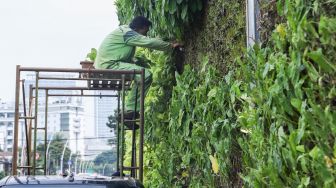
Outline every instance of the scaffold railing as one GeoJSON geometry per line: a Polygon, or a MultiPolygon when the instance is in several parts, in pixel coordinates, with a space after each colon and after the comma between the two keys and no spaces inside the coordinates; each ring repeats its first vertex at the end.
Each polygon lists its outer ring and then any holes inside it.
{"type": "Polygon", "coordinates": [[[143,182],[143,163],[144,133],[144,102],[145,92],[144,81],[145,73],[144,69],[138,70],[116,70],[85,68],[81,69],[63,68],[22,67],[17,64],[16,71],[15,105],[14,134],[12,168],[12,174],[17,175],[19,171],[23,171],[28,175],[36,175],[36,170],[42,169],[45,176],[48,170],[47,161],[47,154],[44,150],[43,162],[43,166],[37,166],[36,158],[37,150],[37,130],[44,131],[44,147],[45,151],[47,147],[48,117],[48,103],[49,97],[65,96],[72,97],[113,97],[117,98],[118,102],[117,110],[121,117],[117,124],[117,169],[120,173],[122,179],[125,171],[131,171],[130,176],[143,182]],[[124,157],[125,131],[127,130],[124,126],[126,120],[124,119],[125,103],[124,104],[126,91],[130,89],[132,82],[139,84],[140,102],[140,116],[138,120],[134,120],[132,124],[133,128],[131,129],[132,133],[132,147],[131,166],[124,166],[124,157]],[[18,166],[18,147],[19,119],[24,119],[25,135],[26,146],[25,150],[26,161],[18,166]],[[87,86],[70,87],[58,86],[39,86],[41,80],[76,80],[87,81],[87,86]],[[35,86],[29,85],[29,97],[28,112],[27,112],[24,81],[21,77],[23,72],[35,72],[35,86]],[[38,127],[39,102],[39,90],[45,91],[44,127],[38,127]],[[56,77],[43,75],[40,73],[74,73],[79,75],[77,77],[61,76],[56,77]],[[118,92],[116,94],[87,94],[83,92],[92,90],[106,90],[118,92]],[[20,102],[20,84],[22,84],[23,103],[24,113],[20,116],[19,108],[20,102]],[[139,123],[139,139],[137,141],[135,124],[136,121],[139,123]],[[79,94],[60,93],[60,91],[79,91],[79,94]],[[136,150],[136,141],[140,144],[138,150],[136,150]],[[51,91],[58,91],[56,94],[51,91]]]}

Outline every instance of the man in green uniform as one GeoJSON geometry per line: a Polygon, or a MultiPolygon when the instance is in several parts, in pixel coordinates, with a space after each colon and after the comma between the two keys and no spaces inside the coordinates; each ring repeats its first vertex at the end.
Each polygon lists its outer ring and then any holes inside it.
{"type": "MultiPolygon", "coordinates": [[[[129,26],[125,25],[121,26],[115,30],[110,33],[103,41],[98,51],[94,66],[98,69],[130,70],[139,70],[144,68],[144,67],[137,65],[133,62],[133,58],[135,53],[136,46],[157,50],[164,51],[169,51],[181,45],[177,43],[171,43],[160,40],[155,38],[151,38],[147,37],[147,33],[149,28],[152,24],[148,19],[142,16],[138,16],[133,19],[129,26]]],[[[136,112],[138,117],[138,113],[140,108],[140,96],[135,96],[137,88],[138,88],[137,83],[134,83],[130,91],[126,97],[125,106],[126,111],[124,115],[125,119],[131,119],[135,108],[135,100],[137,100],[137,107],[136,112]]],[[[145,92],[147,93],[148,90],[152,81],[152,75],[146,67],[145,72],[145,92]]]]}

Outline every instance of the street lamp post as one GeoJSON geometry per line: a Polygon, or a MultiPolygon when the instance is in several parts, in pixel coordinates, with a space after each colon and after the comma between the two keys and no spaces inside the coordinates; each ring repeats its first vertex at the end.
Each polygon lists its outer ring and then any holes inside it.
{"type": "Polygon", "coordinates": [[[61,170],[60,168],[62,175],[63,173],[63,163],[64,155],[67,145],[69,141],[69,140],[68,138],[64,146],[63,153],[62,151],[60,166],[61,164],[61,170]]]}
{"type": "Polygon", "coordinates": [[[78,157],[78,153],[76,153],[75,163],[74,170],[75,174],[77,174],[77,163],[78,157]]]}
{"type": "MultiPolygon", "coordinates": [[[[50,162],[49,159],[50,161],[50,156],[49,151],[50,145],[52,141],[54,134],[53,132],[52,134],[49,141],[47,145],[46,151],[47,161],[46,165],[47,165],[46,169],[49,169],[50,162]]],[[[48,170],[48,176],[50,171],[51,170],[48,170]]]]}
{"type": "Polygon", "coordinates": [[[73,131],[75,135],[75,152],[76,156],[75,167],[75,175],[77,172],[77,166],[78,150],[78,136],[80,133],[81,124],[80,120],[81,121],[79,117],[78,116],[78,111],[76,106],[76,116],[73,121],[74,121],[73,126],[73,131]]]}
{"type": "Polygon", "coordinates": [[[107,164],[105,163],[103,167],[103,171],[102,174],[104,177],[105,173],[105,168],[107,164]]]}
{"type": "Polygon", "coordinates": [[[68,162],[68,169],[70,173],[71,171],[71,163],[72,165],[71,158],[73,153],[71,150],[70,156],[68,162]]]}

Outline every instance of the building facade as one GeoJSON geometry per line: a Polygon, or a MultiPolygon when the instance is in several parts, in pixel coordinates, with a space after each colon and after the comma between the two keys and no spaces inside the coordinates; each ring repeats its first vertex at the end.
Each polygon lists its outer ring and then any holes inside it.
{"type": "MultiPolygon", "coordinates": [[[[14,103],[10,103],[2,102],[0,100],[0,149],[5,152],[12,152],[13,147],[14,127],[14,103]]],[[[19,141],[18,143],[20,148],[23,146],[25,137],[24,130],[24,120],[19,120],[19,128],[20,130],[18,135],[19,141]]],[[[22,109],[22,105],[20,105],[20,109],[22,109]]]]}

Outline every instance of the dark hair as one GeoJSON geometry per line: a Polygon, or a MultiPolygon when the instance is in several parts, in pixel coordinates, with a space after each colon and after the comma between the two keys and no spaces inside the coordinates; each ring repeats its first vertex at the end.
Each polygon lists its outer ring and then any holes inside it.
{"type": "Polygon", "coordinates": [[[150,22],[146,17],[140,16],[138,16],[134,18],[129,25],[130,28],[134,30],[139,29],[141,29],[145,27],[150,27],[152,24],[151,20],[150,22]]]}

